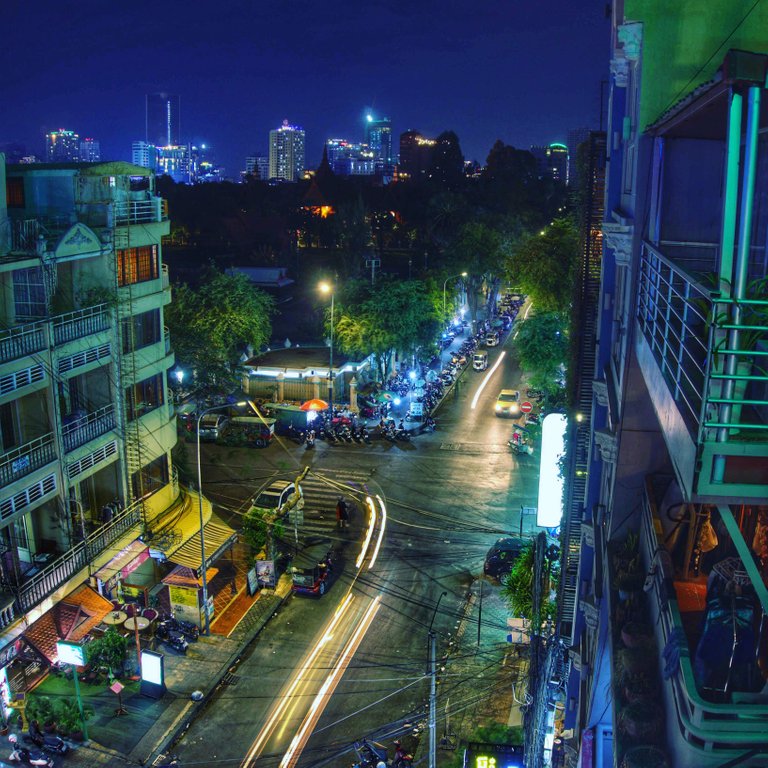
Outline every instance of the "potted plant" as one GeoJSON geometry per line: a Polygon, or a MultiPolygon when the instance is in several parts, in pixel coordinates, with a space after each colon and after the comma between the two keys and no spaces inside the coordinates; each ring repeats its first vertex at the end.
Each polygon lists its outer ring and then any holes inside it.
{"type": "Polygon", "coordinates": [[[634,741],[652,743],[658,738],[661,728],[661,709],[658,704],[650,701],[639,701],[625,705],[619,716],[619,728],[628,738],[634,741]]]}
{"type": "Polygon", "coordinates": [[[26,705],[25,712],[26,718],[28,722],[35,720],[42,724],[43,730],[47,733],[54,733],[56,729],[56,713],[54,710],[53,704],[49,697],[45,696],[41,696],[31,695],[26,705]]]}
{"type": "MultiPolygon", "coordinates": [[[[76,700],[70,699],[63,699],[58,702],[57,706],[59,723],[59,733],[63,736],[68,736],[72,739],[78,741],[82,741],[84,736],[82,729],[82,721],[78,704],[76,700]]],[[[93,716],[94,710],[92,706],[88,704],[83,704],[83,714],[86,720],[93,716]]]]}
{"type": "Polygon", "coordinates": [[[95,639],[86,645],[86,660],[89,665],[107,667],[110,679],[122,673],[127,653],[128,639],[120,635],[112,625],[105,633],[103,637],[95,639]]]}
{"type": "Polygon", "coordinates": [[[648,745],[642,745],[630,748],[625,754],[621,763],[621,768],[669,768],[670,765],[665,753],[656,746],[648,745]]]}

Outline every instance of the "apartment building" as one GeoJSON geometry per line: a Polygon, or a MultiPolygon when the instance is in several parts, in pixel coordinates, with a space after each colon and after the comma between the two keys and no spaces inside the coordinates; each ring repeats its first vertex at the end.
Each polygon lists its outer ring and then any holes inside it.
{"type": "MultiPolygon", "coordinates": [[[[14,640],[33,622],[87,581],[108,597],[108,578],[98,570],[120,556],[113,572],[129,573],[132,552],[147,557],[147,544],[169,510],[180,504],[180,493],[170,455],[177,438],[175,414],[167,387],[167,372],[175,360],[163,321],[164,307],[172,300],[167,272],[162,260],[161,238],[170,231],[165,204],[155,193],[153,171],[126,163],[7,165],[0,156],[0,532],[0,667],[4,667],[21,646],[14,640]]],[[[184,536],[176,536],[175,547],[183,544],[184,536]]]]}
{"type": "Polygon", "coordinates": [[[582,495],[566,508],[560,635],[570,644],[571,671],[565,700],[564,763],[575,766],[672,766],[683,768],[768,765],[768,320],[768,140],[768,120],[765,105],[768,64],[768,9],[715,2],[692,9],[661,3],[614,1],[601,283],[591,334],[595,365],[582,423],[589,425],[585,440],[575,444],[570,481],[576,479],[582,495]]]}

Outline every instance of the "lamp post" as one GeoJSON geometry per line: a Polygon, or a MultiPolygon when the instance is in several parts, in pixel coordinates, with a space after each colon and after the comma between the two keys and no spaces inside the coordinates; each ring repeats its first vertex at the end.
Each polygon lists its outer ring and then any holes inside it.
{"type": "Polygon", "coordinates": [[[333,369],[334,315],[334,295],[333,286],[327,282],[323,282],[318,285],[321,292],[330,294],[331,300],[330,333],[330,351],[329,368],[328,395],[331,423],[333,419],[333,369]]]}
{"type": "MultiPolygon", "coordinates": [[[[201,550],[202,576],[202,582],[204,610],[204,634],[210,635],[210,625],[207,605],[208,595],[207,584],[205,540],[204,531],[203,504],[203,497],[201,471],[200,428],[202,418],[210,412],[229,408],[232,404],[224,404],[210,407],[202,411],[198,417],[196,435],[198,489],[199,503],[199,516],[200,530],[199,534],[201,550]]],[[[241,406],[246,404],[245,402],[239,402],[234,405],[241,406]]]]}
{"type": "Polygon", "coordinates": [[[459,274],[449,276],[444,282],[443,293],[443,311],[445,317],[446,311],[446,292],[447,282],[452,279],[456,277],[467,277],[468,273],[465,271],[459,274]]]}

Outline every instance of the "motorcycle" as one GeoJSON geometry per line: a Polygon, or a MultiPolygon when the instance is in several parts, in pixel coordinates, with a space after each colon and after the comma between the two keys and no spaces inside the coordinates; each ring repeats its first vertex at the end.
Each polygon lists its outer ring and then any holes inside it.
{"type": "Polygon", "coordinates": [[[166,624],[169,629],[181,632],[188,641],[195,642],[198,640],[200,631],[198,627],[191,622],[179,619],[178,619],[171,614],[164,619],[162,623],[166,624]]]}
{"type": "Polygon", "coordinates": [[[383,745],[363,739],[361,742],[355,742],[354,747],[355,752],[359,760],[358,764],[359,768],[376,768],[381,763],[387,764],[387,750],[383,745]]]}
{"type": "Polygon", "coordinates": [[[307,434],[305,440],[305,449],[311,449],[315,447],[315,434],[314,430],[310,430],[307,434]]]}
{"type": "Polygon", "coordinates": [[[361,436],[362,440],[367,444],[371,444],[371,440],[369,432],[367,428],[363,427],[362,426],[361,432],[361,436]]]}
{"type": "Polygon", "coordinates": [[[31,720],[29,726],[28,732],[24,739],[36,747],[51,753],[64,755],[68,752],[69,747],[65,741],[56,735],[50,734],[45,734],[40,728],[39,723],[35,720],[31,720]]]}
{"type": "Polygon", "coordinates": [[[188,643],[186,638],[182,632],[177,630],[172,629],[164,622],[160,622],[157,627],[156,632],[156,637],[162,642],[171,648],[181,653],[186,654],[188,643]]]}
{"type": "Polygon", "coordinates": [[[20,745],[16,736],[12,734],[8,737],[12,747],[12,751],[9,756],[9,760],[16,761],[26,765],[42,768],[54,768],[54,760],[42,751],[38,750],[31,750],[20,745]]]}

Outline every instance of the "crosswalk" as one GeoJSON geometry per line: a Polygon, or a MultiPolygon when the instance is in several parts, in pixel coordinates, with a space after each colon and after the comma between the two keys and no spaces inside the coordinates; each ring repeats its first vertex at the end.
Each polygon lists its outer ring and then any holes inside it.
{"type": "Polygon", "coordinates": [[[285,526],[290,530],[296,529],[300,538],[305,540],[314,536],[323,535],[327,536],[337,528],[336,514],[335,510],[339,496],[343,496],[352,509],[352,518],[361,509],[358,500],[360,492],[365,492],[365,484],[370,476],[367,472],[336,470],[331,471],[312,471],[302,480],[301,485],[304,496],[304,507],[296,520],[296,526],[292,515],[285,526]]]}

